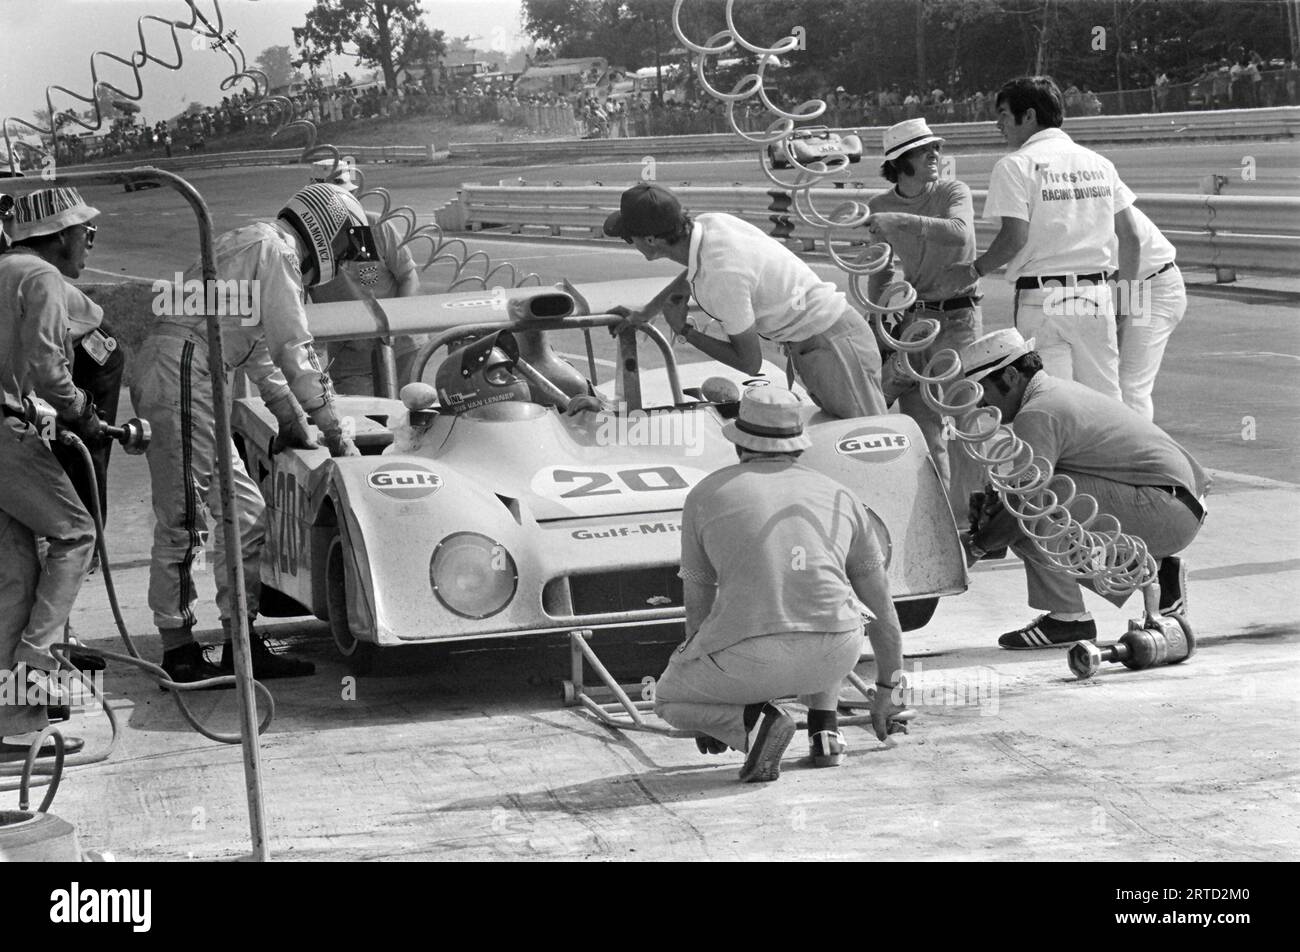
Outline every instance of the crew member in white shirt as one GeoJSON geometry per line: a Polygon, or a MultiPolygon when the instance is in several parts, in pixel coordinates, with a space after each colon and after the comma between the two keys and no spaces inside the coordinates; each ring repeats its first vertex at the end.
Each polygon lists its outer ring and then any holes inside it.
{"type": "Polygon", "coordinates": [[[625,239],[648,260],[666,258],[688,269],[639,311],[622,310],[632,322],[647,322],[662,310],[673,333],[711,358],[747,373],[758,373],[762,362],[761,338],[779,343],[786,355],[789,383],[797,377],[820,409],[835,417],[846,418],[885,413],[879,348],[867,322],[835,285],[820,278],[807,264],[779,242],[743,220],[725,213],[687,214],[671,190],[643,182],[622,193],[619,211],[610,215],[604,224],[604,234],[625,239]],[[725,339],[703,333],[687,320],[687,301],[692,294],[700,308],[719,325],[725,339]]]}
{"type": "Polygon", "coordinates": [[[1014,322],[1025,338],[1034,337],[1046,371],[1055,378],[1072,379],[1120,401],[1119,362],[1113,296],[1106,279],[1113,271],[1120,282],[1133,282],[1139,275],[1138,237],[1131,209],[1134,197],[1108,159],[1075,143],[1060,127],[1064,116],[1060,90],[1050,77],[1034,76],[1010,80],[996,94],[997,126],[1014,151],[997,162],[991,176],[983,218],[1000,222],[1000,231],[986,251],[969,264],[951,266],[944,285],[954,292],[993,270],[1006,264],[1007,278],[1016,288],[1014,322]]]}
{"type": "Polygon", "coordinates": [[[1116,303],[1119,343],[1119,379],[1124,403],[1150,421],[1154,419],[1152,392],[1170,335],[1186,313],[1187,301],[1185,285],[1176,261],[1176,249],[1158,228],[1135,204],[1130,208],[1137,230],[1140,248],[1139,282],[1132,286],[1118,285],[1116,303]]]}

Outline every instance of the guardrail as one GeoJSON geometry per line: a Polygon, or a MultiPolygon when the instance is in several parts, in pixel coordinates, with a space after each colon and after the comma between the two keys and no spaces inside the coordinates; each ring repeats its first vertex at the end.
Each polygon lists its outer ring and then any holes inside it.
{"type": "MultiPolygon", "coordinates": [[[[1138,196],[1138,204],[1177,247],[1180,264],[1300,274],[1300,198],[1258,197],[1158,193],[1138,196]]],[[[446,231],[475,231],[501,227],[518,234],[526,227],[545,228],[553,237],[576,232],[583,237],[601,237],[604,218],[618,208],[622,187],[549,187],[465,185],[456,200],[436,213],[436,221],[446,231]]],[[[790,195],[780,190],[754,187],[683,187],[674,191],[691,212],[726,212],[746,220],[799,251],[809,252],[826,239],[828,230],[811,228],[792,212],[790,195]]],[[[823,215],[844,201],[866,202],[884,190],[832,189],[813,190],[813,203],[823,215]]],[[[828,236],[836,245],[865,240],[861,230],[831,228],[828,236]]],[[[979,247],[987,247],[998,230],[994,223],[976,220],[976,231],[979,247]]],[[[987,190],[971,190],[977,210],[983,206],[987,190]]]]}
{"type": "MultiPolygon", "coordinates": [[[[175,172],[197,169],[217,168],[235,165],[280,165],[297,163],[302,153],[302,148],[232,152],[198,152],[166,158],[157,156],[128,159],[118,162],[95,163],[76,166],[60,166],[61,171],[115,171],[149,166],[175,172]]],[[[447,151],[438,151],[432,143],[426,146],[338,146],[340,154],[353,156],[361,164],[381,163],[428,164],[447,158],[447,151]]]]}
{"type": "MultiPolygon", "coordinates": [[[[1292,137],[1300,135],[1300,105],[1257,109],[1066,118],[1063,128],[1077,141],[1088,144],[1143,141],[1158,137],[1160,142],[1210,138],[1221,139],[1292,137]]],[[[616,157],[676,154],[740,155],[757,153],[759,147],[731,133],[589,140],[557,140],[525,142],[453,144],[448,147],[452,161],[478,163],[530,157],[616,157]]],[[[985,122],[936,124],[931,128],[946,139],[949,148],[964,147],[1004,148],[1005,142],[990,120],[985,122]]],[[[884,127],[844,128],[836,131],[861,136],[866,154],[879,154],[884,127]]]]}

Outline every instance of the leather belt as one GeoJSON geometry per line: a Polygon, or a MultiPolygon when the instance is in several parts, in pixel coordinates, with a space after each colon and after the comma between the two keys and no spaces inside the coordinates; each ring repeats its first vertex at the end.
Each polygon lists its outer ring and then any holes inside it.
{"type": "Polygon", "coordinates": [[[1166,486],[1153,486],[1152,488],[1168,494],[1186,506],[1198,522],[1203,522],[1205,515],[1205,509],[1195,495],[1184,487],[1180,486],[1166,486]]]}
{"type": "Polygon", "coordinates": [[[912,306],[911,310],[934,310],[942,312],[967,309],[977,306],[983,296],[973,296],[956,297],[941,301],[918,301],[912,306]]]}
{"type": "Polygon", "coordinates": [[[1040,289],[1046,283],[1053,283],[1060,286],[1067,286],[1073,283],[1084,282],[1095,284],[1102,283],[1107,276],[1103,273],[1095,273],[1072,275],[1060,275],[1026,276],[1018,278],[1015,285],[1017,290],[1040,289]]]}
{"type": "Polygon", "coordinates": [[[1158,276],[1167,272],[1176,266],[1176,262],[1171,261],[1156,271],[1145,277],[1143,280],[1148,281],[1158,276]]]}

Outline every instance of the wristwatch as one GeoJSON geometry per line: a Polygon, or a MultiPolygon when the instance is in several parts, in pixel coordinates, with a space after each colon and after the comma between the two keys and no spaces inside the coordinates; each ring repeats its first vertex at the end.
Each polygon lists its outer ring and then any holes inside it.
{"type": "Polygon", "coordinates": [[[681,332],[674,332],[672,342],[675,345],[681,343],[689,343],[689,333],[696,328],[688,322],[685,323],[681,332]]]}

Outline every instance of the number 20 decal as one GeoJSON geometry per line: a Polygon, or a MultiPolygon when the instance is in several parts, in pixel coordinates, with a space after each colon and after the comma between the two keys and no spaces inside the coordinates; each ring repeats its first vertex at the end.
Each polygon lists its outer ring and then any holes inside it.
{"type": "Polygon", "coordinates": [[[620,506],[620,499],[637,506],[644,504],[675,506],[689,489],[708,475],[705,471],[681,465],[631,466],[624,464],[580,464],[576,467],[562,466],[547,467],[536,472],[531,481],[531,489],[537,495],[560,503],[575,514],[591,514],[610,511],[620,506]],[[630,497],[641,494],[658,494],[634,503],[630,497]]]}
{"type": "Polygon", "coordinates": [[[636,492],[652,492],[687,489],[690,485],[671,465],[645,468],[620,470],[613,475],[603,472],[557,469],[551,472],[556,483],[580,482],[577,486],[560,494],[559,498],[567,499],[605,495],[616,495],[625,491],[636,492]],[[615,483],[616,478],[621,485],[610,486],[615,483]]]}

